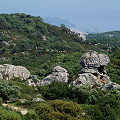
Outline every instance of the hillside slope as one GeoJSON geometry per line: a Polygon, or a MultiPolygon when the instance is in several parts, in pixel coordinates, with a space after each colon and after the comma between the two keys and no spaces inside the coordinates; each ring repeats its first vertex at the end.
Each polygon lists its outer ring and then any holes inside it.
{"type": "Polygon", "coordinates": [[[120,31],[110,31],[112,32],[108,32],[96,34],[88,34],[87,37],[88,40],[95,44],[97,43],[108,46],[108,47],[112,47],[117,46],[115,47],[120,47],[120,31]]]}
{"type": "MultiPolygon", "coordinates": [[[[82,54],[88,51],[95,50],[98,52],[102,52],[104,53],[107,51],[104,48],[96,46],[87,41],[83,41],[79,36],[64,26],[60,27],[54,26],[43,22],[43,19],[40,17],[35,17],[30,15],[26,15],[22,13],[18,13],[14,14],[0,14],[0,64],[6,64],[21,65],[27,68],[33,74],[39,75],[40,78],[44,78],[46,76],[50,73],[54,66],[59,65],[62,67],[66,68],[70,74],[70,75],[73,80],[78,73],[79,73],[81,66],[79,65],[79,61],[82,54]]],[[[116,73],[116,66],[113,59],[113,63],[112,68],[114,68],[115,77],[117,75],[119,79],[118,70],[116,73]]],[[[119,61],[117,57],[116,64],[120,63],[119,61]]],[[[112,71],[110,71],[112,77],[112,71]]]]}

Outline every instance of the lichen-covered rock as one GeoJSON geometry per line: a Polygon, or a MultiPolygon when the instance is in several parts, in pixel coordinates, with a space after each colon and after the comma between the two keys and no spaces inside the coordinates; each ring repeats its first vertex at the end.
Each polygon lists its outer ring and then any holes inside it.
{"type": "Polygon", "coordinates": [[[30,73],[25,67],[21,66],[16,66],[8,64],[2,64],[4,65],[0,65],[0,79],[4,79],[3,78],[7,80],[13,79],[16,78],[25,79],[30,77],[30,73]]]}
{"type": "Polygon", "coordinates": [[[109,57],[107,55],[103,54],[98,54],[98,53],[94,51],[94,52],[91,53],[89,52],[85,54],[81,57],[80,63],[82,64],[82,68],[79,75],[78,74],[78,78],[73,82],[74,85],[79,86],[83,84],[87,84],[91,85],[103,83],[107,84],[110,83],[110,79],[108,75],[107,77],[107,73],[105,67],[110,61],[109,57]]]}
{"type": "Polygon", "coordinates": [[[47,85],[51,83],[52,81],[56,80],[60,82],[64,82],[62,83],[67,82],[68,82],[68,75],[69,75],[66,69],[63,68],[59,66],[58,66],[54,67],[54,68],[52,72],[53,73],[43,79],[41,82],[41,85],[47,85]]]}
{"type": "Polygon", "coordinates": [[[99,67],[102,65],[102,66],[106,66],[110,61],[109,57],[107,55],[103,54],[98,54],[98,53],[94,51],[95,52],[89,53],[91,52],[84,54],[81,58],[80,63],[81,63],[83,67],[96,67],[94,68],[99,67]]]}

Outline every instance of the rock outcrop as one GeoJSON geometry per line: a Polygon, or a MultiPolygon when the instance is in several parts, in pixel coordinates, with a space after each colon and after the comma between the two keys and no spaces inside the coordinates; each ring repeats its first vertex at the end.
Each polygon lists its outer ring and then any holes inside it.
{"type": "Polygon", "coordinates": [[[0,79],[4,79],[8,80],[16,78],[25,79],[30,77],[30,73],[25,67],[21,66],[16,66],[8,64],[2,64],[4,65],[0,65],[0,79]]]}
{"type": "Polygon", "coordinates": [[[83,84],[87,84],[91,85],[104,83],[106,84],[110,83],[110,80],[108,75],[107,74],[105,67],[110,61],[109,57],[107,55],[103,54],[98,54],[98,53],[94,51],[95,52],[89,53],[91,52],[84,54],[81,58],[80,63],[82,64],[82,68],[79,75],[78,74],[78,79],[76,79],[73,83],[74,85],[79,86],[83,84]]]}
{"type": "Polygon", "coordinates": [[[59,66],[58,66],[54,67],[54,68],[52,72],[53,73],[43,79],[41,82],[41,85],[47,85],[51,83],[52,81],[56,80],[60,82],[64,82],[62,83],[67,82],[68,82],[68,75],[69,75],[66,69],[63,68],[59,66]]]}

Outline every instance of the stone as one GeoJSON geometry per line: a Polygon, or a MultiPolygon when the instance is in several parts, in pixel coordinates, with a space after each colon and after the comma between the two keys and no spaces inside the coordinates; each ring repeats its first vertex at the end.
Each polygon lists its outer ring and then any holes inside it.
{"type": "Polygon", "coordinates": [[[102,66],[100,65],[105,66],[110,62],[110,61],[109,57],[107,55],[103,54],[98,54],[98,53],[94,51],[95,52],[89,53],[91,52],[84,54],[81,58],[80,63],[81,63],[83,67],[95,67],[96,68],[102,66]]]}
{"type": "Polygon", "coordinates": [[[103,90],[107,90],[106,89],[108,90],[115,89],[120,89],[120,85],[116,83],[112,82],[111,82],[107,84],[106,83],[103,87],[103,90]]]}
{"type": "Polygon", "coordinates": [[[24,103],[28,100],[24,99],[20,99],[18,100],[22,103],[24,103]]]}
{"type": "Polygon", "coordinates": [[[26,82],[27,85],[30,86],[36,87],[36,85],[32,79],[28,79],[26,82]]]}
{"type": "Polygon", "coordinates": [[[14,78],[18,78],[22,79],[22,80],[30,77],[30,73],[26,68],[22,66],[18,66],[7,64],[2,64],[4,65],[0,65],[0,79],[4,79],[3,78],[7,80],[14,79],[14,78]]]}
{"type": "Polygon", "coordinates": [[[44,102],[46,101],[41,98],[35,98],[31,101],[38,102],[44,102]]]}
{"type": "Polygon", "coordinates": [[[69,75],[66,69],[59,66],[58,66],[54,67],[54,68],[52,72],[52,74],[51,74],[46,77],[41,81],[41,85],[47,85],[51,83],[52,81],[56,80],[60,82],[64,82],[62,83],[67,82],[68,82],[68,75],[69,75]]]}
{"type": "Polygon", "coordinates": [[[41,81],[40,80],[36,78],[37,79],[33,78],[35,79],[29,78],[31,79],[27,79],[26,83],[28,86],[39,87],[41,85],[41,81]]]}
{"type": "Polygon", "coordinates": [[[104,83],[107,84],[111,82],[109,76],[107,74],[105,67],[110,61],[109,57],[107,55],[103,54],[99,54],[95,51],[91,53],[89,52],[84,54],[81,58],[80,62],[82,65],[82,69],[80,70],[80,74],[79,74],[77,79],[74,82],[73,80],[73,85],[79,86],[83,84],[87,84],[91,85],[104,83]]]}

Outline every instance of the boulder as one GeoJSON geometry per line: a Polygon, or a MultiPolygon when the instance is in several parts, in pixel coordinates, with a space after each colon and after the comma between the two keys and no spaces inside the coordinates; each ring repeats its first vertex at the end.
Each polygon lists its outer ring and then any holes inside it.
{"type": "Polygon", "coordinates": [[[88,67],[97,68],[101,66],[106,66],[110,61],[109,57],[107,55],[103,54],[99,54],[95,51],[91,53],[89,52],[85,54],[81,57],[80,63],[81,63],[83,67],[88,67]]]}
{"type": "Polygon", "coordinates": [[[54,67],[54,68],[52,72],[52,74],[51,74],[46,77],[41,81],[41,85],[47,85],[51,83],[52,81],[56,80],[60,82],[64,82],[62,83],[67,82],[68,82],[68,75],[69,75],[67,71],[67,70],[59,66],[58,66],[54,67]]]}
{"type": "Polygon", "coordinates": [[[16,78],[25,79],[30,77],[30,73],[26,68],[22,66],[18,66],[7,64],[2,64],[4,65],[0,65],[0,79],[4,79],[3,78],[7,80],[13,79],[16,78]]]}
{"type": "Polygon", "coordinates": [[[82,65],[82,69],[80,70],[80,74],[79,74],[77,79],[74,82],[73,80],[73,85],[79,86],[83,84],[87,84],[91,85],[104,83],[106,84],[110,83],[110,79],[108,75],[107,74],[105,67],[110,61],[109,57],[107,55],[103,54],[98,54],[98,53],[94,51],[95,52],[90,53],[90,52],[87,53],[82,56],[80,62],[82,65]]]}

